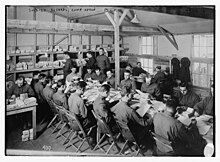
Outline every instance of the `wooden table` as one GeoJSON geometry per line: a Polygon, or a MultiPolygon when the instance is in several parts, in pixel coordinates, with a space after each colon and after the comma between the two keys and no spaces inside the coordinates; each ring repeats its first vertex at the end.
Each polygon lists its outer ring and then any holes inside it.
{"type": "Polygon", "coordinates": [[[33,134],[33,139],[36,139],[36,107],[37,103],[33,103],[35,104],[30,104],[18,107],[9,108],[9,107],[7,104],[6,111],[6,115],[9,116],[9,115],[13,115],[26,112],[31,111],[32,111],[32,118],[33,134]]]}

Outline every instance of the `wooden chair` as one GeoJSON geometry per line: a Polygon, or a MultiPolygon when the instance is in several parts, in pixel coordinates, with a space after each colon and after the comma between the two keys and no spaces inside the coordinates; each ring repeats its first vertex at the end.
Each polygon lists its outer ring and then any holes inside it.
{"type": "Polygon", "coordinates": [[[136,148],[137,146],[137,150],[134,152],[136,157],[137,155],[138,157],[139,152],[142,156],[144,156],[143,152],[142,152],[140,144],[138,143],[136,137],[135,139],[134,135],[130,129],[127,123],[125,126],[125,124],[115,118],[117,124],[123,137],[125,141],[125,142],[121,149],[120,154],[124,155],[124,153],[123,152],[127,144],[132,152],[133,151],[129,145],[128,144],[129,142],[133,144],[136,148]],[[130,134],[131,138],[129,139],[124,135],[126,134],[123,134],[123,130],[130,134]]]}
{"type": "MultiPolygon", "coordinates": [[[[120,132],[115,135],[113,135],[113,133],[110,128],[106,122],[104,118],[102,118],[97,115],[96,114],[93,109],[92,112],[95,117],[98,123],[99,121],[104,126],[106,131],[101,138],[101,139],[98,140],[96,145],[93,150],[95,151],[98,148],[104,152],[106,153],[104,154],[108,154],[114,145],[115,145],[119,153],[121,149],[120,148],[117,143],[117,141],[121,134],[120,132]],[[109,147],[106,152],[105,150],[104,150],[100,144],[104,141],[102,140],[106,137],[107,137],[107,141],[110,146],[109,147]]],[[[97,132],[98,134],[98,131],[97,132]]]]}
{"type": "Polygon", "coordinates": [[[91,144],[89,140],[90,137],[89,136],[91,133],[93,129],[97,128],[97,125],[94,125],[88,128],[89,129],[84,129],[79,120],[79,118],[76,114],[72,113],[71,112],[66,110],[66,116],[67,116],[69,120],[75,120],[78,126],[79,126],[79,130],[75,130],[75,131],[71,138],[70,138],[68,143],[65,149],[69,147],[69,146],[73,146],[76,150],[76,152],[80,151],[80,149],[83,145],[86,141],[87,143],[88,144],[90,149],[93,150],[93,146],[91,144]],[[75,138],[79,139],[73,144],[74,143],[71,143],[74,138],[75,140],[75,138]],[[81,142],[78,147],[75,145],[73,145],[78,142],[80,141],[81,142]]]}

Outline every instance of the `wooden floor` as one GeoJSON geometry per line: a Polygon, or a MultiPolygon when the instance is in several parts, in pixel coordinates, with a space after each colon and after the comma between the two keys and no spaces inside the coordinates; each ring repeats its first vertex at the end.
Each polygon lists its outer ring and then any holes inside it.
{"type": "MultiPolygon", "coordinates": [[[[29,150],[36,151],[37,151],[38,155],[41,155],[41,152],[38,151],[42,151],[42,155],[45,155],[45,151],[47,151],[47,155],[54,155],[53,153],[57,154],[57,152],[63,155],[67,154],[70,155],[97,156],[103,156],[104,152],[99,149],[95,150],[97,151],[92,151],[85,142],[84,146],[79,150],[81,150],[79,154],[74,154],[76,151],[74,147],[70,147],[66,149],[65,148],[66,145],[63,145],[64,139],[62,136],[56,138],[56,133],[51,134],[53,129],[51,127],[46,129],[43,132],[42,129],[48,124],[46,123],[45,123],[41,125],[37,125],[37,139],[29,141],[24,142],[23,143],[21,139],[22,133],[22,129],[18,127],[13,129],[6,132],[6,141],[5,146],[6,144],[6,150],[12,149],[16,151],[17,150],[24,150],[23,154],[24,152],[24,155],[30,155],[27,153],[31,151],[29,150]],[[40,129],[42,133],[40,135],[39,133],[40,129]]],[[[118,152],[115,146],[114,145],[108,156],[119,156],[118,152]]],[[[152,156],[152,150],[147,150],[144,154],[146,155],[144,156],[152,156]]],[[[126,155],[119,155],[122,156],[134,156],[134,153],[128,150],[126,155]]],[[[103,147],[106,151],[109,146],[106,141],[106,143],[103,143],[104,147],[103,147]]],[[[63,130],[65,137],[67,133],[65,133],[67,129],[66,127],[64,131],[63,130]]],[[[119,143],[119,147],[122,147],[123,143],[121,143],[123,142],[119,143]]],[[[7,155],[11,155],[10,153],[6,154],[7,155]]],[[[140,156],[142,155],[137,155],[140,156]]]]}

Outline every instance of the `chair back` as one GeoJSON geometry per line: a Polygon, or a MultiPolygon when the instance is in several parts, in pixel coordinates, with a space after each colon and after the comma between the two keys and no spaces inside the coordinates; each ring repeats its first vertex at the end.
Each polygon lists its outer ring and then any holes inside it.
{"type": "Polygon", "coordinates": [[[162,148],[158,150],[162,151],[165,150],[167,150],[164,152],[174,152],[173,148],[172,147],[172,142],[171,142],[163,137],[153,132],[151,132],[152,135],[155,141],[158,148],[162,148]],[[164,150],[161,150],[162,149],[164,150]]]}
{"type": "Polygon", "coordinates": [[[106,121],[103,117],[99,117],[94,111],[95,110],[91,110],[93,114],[97,121],[98,122],[102,123],[110,136],[113,137],[113,134],[110,128],[106,122],[106,121]]]}

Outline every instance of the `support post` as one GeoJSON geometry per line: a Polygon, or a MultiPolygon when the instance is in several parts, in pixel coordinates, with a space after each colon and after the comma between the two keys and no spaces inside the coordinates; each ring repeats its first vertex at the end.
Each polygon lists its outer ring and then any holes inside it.
{"type": "Polygon", "coordinates": [[[119,87],[120,81],[120,58],[119,41],[119,27],[121,24],[124,18],[129,10],[128,9],[124,10],[124,11],[120,19],[119,18],[119,14],[117,9],[115,10],[114,11],[114,21],[108,12],[106,10],[105,14],[109,20],[112,24],[114,28],[114,38],[115,54],[115,84],[116,82],[115,87],[116,85],[115,89],[118,85],[119,87]]]}
{"type": "Polygon", "coordinates": [[[120,60],[119,45],[119,19],[118,10],[115,10],[114,13],[114,18],[115,24],[114,31],[114,35],[115,41],[114,39],[115,46],[114,44],[115,48],[115,75],[116,87],[119,86],[120,80],[120,60]]]}

